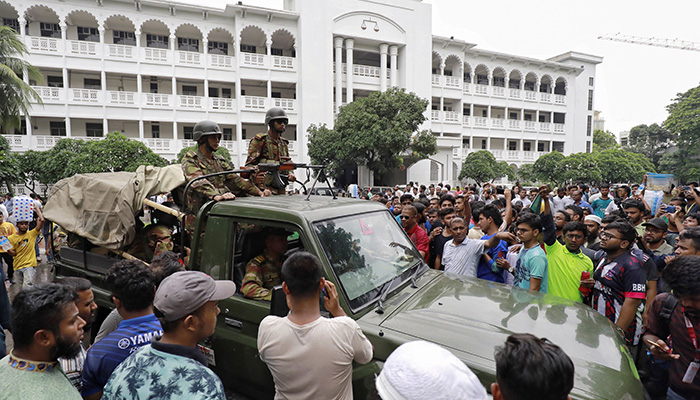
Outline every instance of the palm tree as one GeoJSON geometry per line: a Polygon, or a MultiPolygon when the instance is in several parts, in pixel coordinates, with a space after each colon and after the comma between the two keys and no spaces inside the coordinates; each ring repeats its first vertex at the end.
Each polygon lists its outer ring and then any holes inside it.
{"type": "Polygon", "coordinates": [[[42,105],[41,97],[22,79],[22,74],[27,73],[29,78],[38,82],[42,81],[42,77],[38,69],[27,62],[24,57],[27,53],[26,47],[13,29],[7,26],[0,26],[0,128],[8,131],[21,126],[21,114],[29,115],[30,104],[32,100],[42,105]]]}

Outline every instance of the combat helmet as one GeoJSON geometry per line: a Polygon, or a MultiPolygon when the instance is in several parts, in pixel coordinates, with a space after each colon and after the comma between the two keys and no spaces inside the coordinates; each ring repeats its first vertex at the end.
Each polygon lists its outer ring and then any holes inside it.
{"type": "Polygon", "coordinates": [[[269,125],[271,121],[281,119],[287,120],[288,122],[288,117],[285,111],[281,108],[277,107],[274,107],[267,110],[265,118],[265,125],[269,125]]]}
{"type": "Polygon", "coordinates": [[[200,138],[207,135],[211,135],[222,134],[222,132],[219,126],[216,122],[208,120],[198,122],[193,129],[193,139],[198,142],[200,138]]]}

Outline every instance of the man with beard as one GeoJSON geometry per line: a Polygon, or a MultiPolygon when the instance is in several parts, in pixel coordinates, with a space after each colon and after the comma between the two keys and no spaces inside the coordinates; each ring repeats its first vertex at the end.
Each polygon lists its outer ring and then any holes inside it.
{"type": "Polygon", "coordinates": [[[641,200],[635,199],[627,199],[621,204],[622,208],[629,218],[629,222],[633,225],[638,236],[643,236],[645,228],[642,226],[644,213],[646,208],[644,204],[641,200]]]}
{"type": "Polygon", "coordinates": [[[47,284],[22,290],[15,298],[12,307],[12,320],[14,343],[14,350],[0,361],[0,400],[19,399],[46,400],[67,399],[81,400],[80,395],[61,369],[57,358],[73,358],[79,353],[85,322],[80,316],[75,302],[77,295],[71,290],[59,284],[47,284]]]}
{"type": "Polygon", "coordinates": [[[673,294],[665,293],[658,296],[651,305],[648,322],[645,327],[643,339],[648,346],[653,357],[658,360],[670,362],[669,377],[669,385],[666,398],[670,400],[695,399],[700,398],[700,378],[697,374],[698,368],[698,351],[697,334],[700,330],[700,266],[700,256],[683,256],[671,261],[663,272],[663,278],[671,288],[673,294]],[[668,346],[673,343],[673,350],[668,346]]]}
{"type": "Polygon", "coordinates": [[[647,278],[643,264],[644,260],[640,259],[631,251],[636,238],[635,228],[629,223],[624,221],[610,223],[601,235],[600,248],[605,251],[605,255],[598,265],[593,276],[594,283],[592,301],[592,307],[613,322],[624,335],[628,345],[637,346],[641,330],[641,321],[637,321],[637,309],[646,297],[647,278]]]}
{"type": "Polygon", "coordinates": [[[659,256],[671,255],[675,249],[665,241],[668,228],[668,226],[664,220],[660,218],[653,218],[649,222],[641,224],[645,227],[644,235],[644,239],[647,247],[654,255],[659,256]]]}
{"type": "MultiPolygon", "coordinates": [[[[56,283],[63,285],[77,294],[75,303],[78,308],[79,316],[86,322],[82,330],[88,333],[88,339],[95,313],[98,307],[94,300],[94,295],[91,286],[90,281],[84,278],[76,277],[66,277],[56,281],[56,283]]],[[[82,386],[81,379],[81,375],[86,355],[86,351],[83,345],[81,344],[78,355],[72,358],[58,358],[63,370],[77,390],[81,390],[82,386]]]]}
{"type": "Polygon", "coordinates": [[[602,220],[599,216],[595,215],[589,215],[584,218],[584,224],[588,229],[588,234],[587,241],[585,245],[586,248],[596,251],[599,250],[599,244],[600,240],[599,235],[601,222],[602,220]]]}

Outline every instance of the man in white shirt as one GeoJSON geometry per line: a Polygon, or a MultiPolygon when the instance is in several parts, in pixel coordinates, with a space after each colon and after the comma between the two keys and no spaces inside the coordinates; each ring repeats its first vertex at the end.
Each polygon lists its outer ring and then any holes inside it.
{"type": "Polygon", "coordinates": [[[463,218],[455,217],[450,224],[450,228],[453,234],[453,240],[446,243],[443,252],[443,259],[442,264],[445,265],[445,272],[450,272],[473,277],[477,277],[477,267],[480,257],[490,248],[497,246],[501,239],[511,243],[515,241],[515,236],[508,232],[498,232],[487,240],[467,239],[468,227],[463,218]]]}
{"type": "Polygon", "coordinates": [[[321,277],[321,267],[319,259],[310,253],[300,251],[288,258],[282,266],[283,290],[286,295],[290,311],[286,317],[268,316],[262,322],[259,329],[257,341],[260,358],[266,363],[272,374],[275,383],[276,399],[353,399],[352,386],[352,361],[367,364],[373,358],[373,347],[354,320],[346,316],[339,304],[335,285],[321,277]],[[319,300],[322,289],[325,308],[336,318],[325,318],[320,315],[319,300]]]}

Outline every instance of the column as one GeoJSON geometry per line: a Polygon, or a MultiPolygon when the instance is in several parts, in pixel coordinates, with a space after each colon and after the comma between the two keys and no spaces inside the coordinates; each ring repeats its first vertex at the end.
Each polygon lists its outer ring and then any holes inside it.
{"type": "Polygon", "coordinates": [[[345,39],[346,53],[347,74],[346,75],[346,99],[347,103],[351,103],[354,99],[353,92],[353,59],[354,39],[345,39]]]}
{"type": "Polygon", "coordinates": [[[31,122],[29,118],[29,115],[25,115],[24,118],[26,129],[26,133],[28,137],[32,136],[33,132],[33,127],[31,122]]]}
{"type": "Polygon", "coordinates": [[[207,66],[209,65],[208,50],[208,41],[207,39],[203,39],[202,43],[203,49],[202,47],[202,52],[204,59],[202,65],[206,67],[207,66]]]}
{"type": "Polygon", "coordinates": [[[397,86],[397,66],[398,46],[392,44],[389,48],[390,59],[391,63],[390,70],[390,84],[393,88],[397,86]]]}
{"type": "Polygon", "coordinates": [[[62,73],[63,87],[65,92],[65,96],[66,106],[72,99],[72,94],[70,90],[70,83],[69,79],[68,70],[65,66],[62,69],[62,73]]]}
{"type": "Polygon", "coordinates": [[[272,42],[272,41],[268,39],[266,42],[266,53],[267,55],[265,63],[266,63],[265,67],[270,68],[272,64],[271,48],[272,42]]]}
{"type": "Polygon", "coordinates": [[[143,119],[139,119],[138,123],[139,129],[139,137],[142,141],[145,137],[144,132],[144,123],[143,119]]]}
{"type": "Polygon", "coordinates": [[[171,89],[174,103],[172,103],[173,107],[176,108],[179,106],[179,99],[177,93],[177,81],[175,76],[174,75],[171,79],[171,89]]]}
{"type": "Polygon", "coordinates": [[[380,54],[380,89],[383,93],[387,88],[387,62],[388,44],[380,44],[379,48],[380,54]]]}
{"type": "Polygon", "coordinates": [[[61,38],[63,43],[64,49],[64,54],[67,54],[69,51],[69,47],[66,39],[67,37],[67,25],[66,23],[62,23],[60,24],[61,34],[61,38]]]}
{"type": "Polygon", "coordinates": [[[108,136],[106,135],[110,132],[109,131],[108,121],[106,117],[107,116],[103,117],[103,137],[108,136]]]}
{"type": "Polygon", "coordinates": [[[335,61],[335,90],[336,88],[335,97],[335,113],[337,114],[342,103],[342,93],[343,89],[342,84],[342,55],[343,37],[334,37],[335,61]]]}
{"type": "Polygon", "coordinates": [[[72,135],[72,131],[71,127],[72,123],[70,117],[66,116],[65,119],[66,137],[71,137],[72,135]]]}
{"type": "MultiPolygon", "coordinates": [[[[142,97],[143,87],[142,76],[139,72],[137,75],[137,92],[140,99],[142,97]]],[[[139,103],[140,105],[140,100],[139,103]]]]}
{"type": "Polygon", "coordinates": [[[178,139],[178,126],[177,121],[173,121],[173,139],[176,140],[178,139]]]}
{"type": "Polygon", "coordinates": [[[440,103],[438,115],[438,120],[442,122],[443,122],[444,118],[444,98],[442,97],[440,97],[440,103]]]}
{"type": "MultiPolygon", "coordinates": [[[[140,30],[137,29],[135,32],[135,46],[138,53],[141,46],[141,34],[140,30]]],[[[137,59],[140,59],[140,54],[137,54],[137,59]]]]}
{"type": "Polygon", "coordinates": [[[25,42],[24,37],[27,33],[26,32],[25,23],[26,25],[26,19],[22,18],[19,18],[18,21],[20,29],[19,35],[20,34],[22,38],[21,39],[24,44],[25,42]]]}
{"type": "Polygon", "coordinates": [[[105,29],[103,28],[98,28],[99,38],[100,41],[98,42],[102,45],[106,44],[105,43],[105,39],[104,37],[105,33],[105,29]]]}

